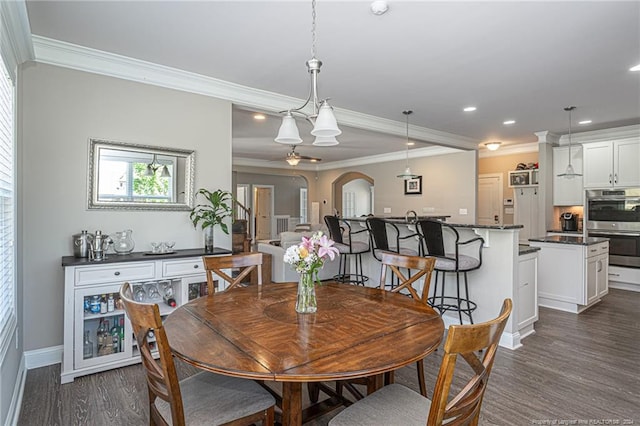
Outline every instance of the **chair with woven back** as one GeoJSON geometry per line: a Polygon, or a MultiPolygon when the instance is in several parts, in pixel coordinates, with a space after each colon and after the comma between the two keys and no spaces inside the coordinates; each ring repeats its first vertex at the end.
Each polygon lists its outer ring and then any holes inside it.
{"type": "Polygon", "coordinates": [[[130,284],[125,282],[119,292],[127,315],[131,323],[141,356],[147,382],[150,416],[150,425],[232,425],[236,426],[253,424],[260,421],[264,425],[273,425],[275,398],[254,381],[205,372],[201,372],[179,381],[167,336],[164,329],[158,305],[134,301],[130,284]],[[152,352],[148,335],[150,330],[154,332],[157,355],[152,352]]]}
{"type": "Polygon", "coordinates": [[[397,384],[391,384],[354,403],[341,412],[329,422],[329,426],[400,424],[404,426],[419,425],[439,426],[443,424],[452,425],[477,425],[484,395],[496,356],[499,341],[512,310],[512,299],[505,299],[498,317],[483,323],[463,325],[450,325],[444,347],[444,352],[433,395],[431,400],[404,386],[397,384]],[[463,383],[464,378],[455,375],[458,357],[464,358],[473,371],[471,377],[463,383]],[[462,389],[456,394],[450,395],[454,379],[458,379],[453,387],[462,389]],[[482,351],[482,359],[477,353],[482,351]]]}
{"type": "Polygon", "coordinates": [[[237,254],[221,256],[203,256],[203,261],[206,273],[207,279],[208,294],[213,294],[216,289],[216,284],[214,278],[214,274],[218,276],[230,284],[225,289],[227,290],[242,285],[244,280],[249,276],[253,270],[257,270],[257,281],[258,285],[262,285],[262,269],[263,257],[261,252],[250,252],[237,254]],[[230,276],[225,270],[237,268],[243,268],[241,272],[235,277],[230,276]]]}

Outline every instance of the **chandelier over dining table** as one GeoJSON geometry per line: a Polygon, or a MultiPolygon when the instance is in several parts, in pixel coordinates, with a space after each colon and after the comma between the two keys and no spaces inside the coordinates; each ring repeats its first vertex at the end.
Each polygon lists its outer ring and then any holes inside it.
{"type": "Polygon", "coordinates": [[[302,143],[296,123],[295,116],[300,116],[308,121],[314,126],[310,134],[316,137],[312,145],[319,146],[331,146],[339,144],[335,137],[342,133],[338,127],[337,122],[332,109],[328,102],[328,98],[322,99],[318,96],[318,76],[322,63],[316,56],[316,1],[312,0],[312,45],[311,52],[312,58],[306,62],[307,67],[311,77],[310,91],[305,103],[300,107],[282,111],[283,119],[277,136],[274,141],[282,144],[295,145],[302,143]],[[311,114],[303,111],[309,104],[311,107],[311,114]]]}

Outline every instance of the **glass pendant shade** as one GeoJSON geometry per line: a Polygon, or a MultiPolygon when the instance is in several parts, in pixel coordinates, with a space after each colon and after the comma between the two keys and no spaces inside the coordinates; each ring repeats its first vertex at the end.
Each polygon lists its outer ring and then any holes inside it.
{"type": "Polygon", "coordinates": [[[577,107],[571,106],[563,109],[569,113],[569,131],[568,136],[569,140],[568,149],[568,164],[566,168],[565,172],[557,175],[559,177],[563,177],[566,179],[572,179],[582,176],[582,174],[576,173],[571,163],[571,152],[572,142],[571,135],[572,137],[571,129],[572,131],[571,125],[572,121],[571,116],[572,111],[577,107]]]}
{"type": "Polygon", "coordinates": [[[275,138],[275,142],[290,145],[294,145],[302,143],[296,123],[294,117],[290,114],[286,114],[283,118],[277,137],[275,138]]]}
{"type": "Polygon", "coordinates": [[[319,136],[314,139],[313,145],[318,146],[334,146],[339,144],[339,143],[335,137],[336,136],[329,137],[325,137],[319,136]]]}
{"type": "Polygon", "coordinates": [[[152,166],[151,164],[148,164],[145,171],[144,175],[147,176],[153,176],[155,175],[155,171],[152,166]]]}
{"type": "Polygon", "coordinates": [[[166,178],[172,177],[168,169],[167,165],[164,165],[161,173],[161,177],[166,178]]]}
{"type": "Polygon", "coordinates": [[[403,173],[399,175],[396,176],[405,180],[407,180],[417,178],[418,176],[413,174],[411,171],[410,167],[407,167],[403,173]]]}
{"type": "Polygon", "coordinates": [[[334,137],[341,134],[341,130],[338,128],[336,119],[333,113],[332,107],[326,102],[323,102],[319,110],[318,116],[317,116],[313,130],[311,132],[312,135],[318,137],[334,137]]]}

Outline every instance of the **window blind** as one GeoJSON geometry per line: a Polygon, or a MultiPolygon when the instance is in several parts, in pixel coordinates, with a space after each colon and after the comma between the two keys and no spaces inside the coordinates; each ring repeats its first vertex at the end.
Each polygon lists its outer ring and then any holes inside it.
{"type": "Polygon", "coordinates": [[[3,61],[0,62],[0,210],[0,347],[4,347],[11,336],[15,322],[16,311],[15,290],[15,254],[14,239],[15,219],[14,214],[15,210],[14,205],[14,144],[13,129],[14,107],[14,90],[13,85],[3,61]]]}

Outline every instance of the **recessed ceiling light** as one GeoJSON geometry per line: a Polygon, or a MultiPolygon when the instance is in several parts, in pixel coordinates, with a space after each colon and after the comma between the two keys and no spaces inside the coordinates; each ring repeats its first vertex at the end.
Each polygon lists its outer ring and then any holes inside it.
{"type": "Polygon", "coordinates": [[[375,0],[377,1],[373,1],[370,5],[370,9],[374,15],[382,15],[387,12],[389,8],[388,4],[386,0],[375,0]]]}
{"type": "Polygon", "coordinates": [[[468,106],[463,109],[464,112],[472,112],[477,110],[477,108],[473,106],[468,106]]]}
{"type": "Polygon", "coordinates": [[[504,121],[503,124],[506,125],[511,125],[516,123],[516,121],[514,120],[506,120],[508,121],[504,121]]]}
{"type": "Polygon", "coordinates": [[[640,64],[639,64],[635,66],[631,68],[630,67],[630,71],[640,71],[640,64]]]}
{"type": "Polygon", "coordinates": [[[256,120],[257,120],[261,121],[266,119],[266,116],[263,114],[262,114],[256,113],[258,114],[254,114],[253,118],[256,120]]]}
{"type": "Polygon", "coordinates": [[[414,146],[415,144],[415,142],[411,141],[407,142],[407,145],[410,146],[414,146]]]}
{"type": "Polygon", "coordinates": [[[580,120],[578,124],[582,125],[591,124],[592,122],[592,120],[582,120],[581,122],[580,120]]]}

